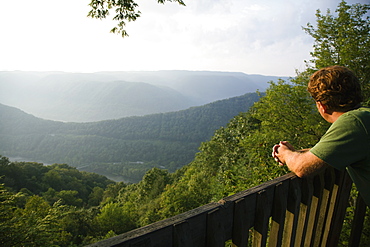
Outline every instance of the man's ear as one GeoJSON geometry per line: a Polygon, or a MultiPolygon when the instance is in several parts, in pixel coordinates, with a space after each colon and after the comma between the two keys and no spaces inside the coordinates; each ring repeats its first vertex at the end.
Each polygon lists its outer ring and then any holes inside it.
{"type": "Polygon", "coordinates": [[[320,112],[325,113],[329,113],[328,108],[327,106],[320,101],[318,101],[316,102],[317,108],[318,108],[320,112]]]}

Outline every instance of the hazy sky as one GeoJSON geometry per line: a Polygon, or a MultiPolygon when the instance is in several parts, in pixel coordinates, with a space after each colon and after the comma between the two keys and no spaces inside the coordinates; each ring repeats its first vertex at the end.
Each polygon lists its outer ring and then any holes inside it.
{"type": "MultiPolygon", "coordinates": [[[[295,70],[304,70],[304,60],[310,59],[309,53],[312,49],[313,40],[302,29],[308,22],[315,23],[316,19],[315,15],[317,8],[325,12],[329,7],[333,13],[341,0],[185,0],[186,7],[173,3],[159,4],[154,0],[137,0],[142,15],[138,20],[127,25],[127,30],[130,36],[123,39],[119,35],[108,33],[114,24],[109,20],[100,21],[86,17],[89,10],[88,0],[0,0],[0,71],[13,70],[89,72],[102,71],[177,70],[202,70],[243,72],[249,74],[257,74],[283,76],[295,76],[295,70]]],[[[367,3],[369,0],[347,0],[348,3],[367,3]]]]}

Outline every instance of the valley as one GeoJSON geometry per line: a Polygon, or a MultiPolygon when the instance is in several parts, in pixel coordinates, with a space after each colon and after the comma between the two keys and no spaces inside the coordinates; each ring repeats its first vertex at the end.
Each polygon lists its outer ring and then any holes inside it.
{"type": "Polygon", "coordinates": [[[22,157],[28,161],[37,161],[48,164],[59,163],[64,163],[86,171],[93,172],[115,178],[115,180],[134,182],[140,181],[145,172],[154,167],[163,168],[173,172],[191,162],[195,156],[201,143],[209,140],[217,129],[224,127],[232,118],[242,112],[246,112],[260,97],[257,93],[249,93],[244,95],[214,102],[205,105],[174,112],[153,114],[144,116],[128,117],[119,119],[85,123],[69,123],[47,120],[35,117],[16,108],[0,104],[0,153],[5,156],[12,157],[22,157]]]}

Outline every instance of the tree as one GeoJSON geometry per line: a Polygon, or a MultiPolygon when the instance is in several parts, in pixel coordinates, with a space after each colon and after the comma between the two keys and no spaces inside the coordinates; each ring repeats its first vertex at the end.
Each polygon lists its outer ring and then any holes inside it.
{"type": "MultiPolygon", "coordinates": [[[[5,246],[10,246],[19,236],[19,235],[15,228],[14,223],[14,211],[17,207],[16,208],[16,203],[17,199],[22,195],[18,194],[15,195],[11,193],[4,188],[3,184],[0,184],[0,245],[5,246]]],[[[1,157],[0,162],[10,163],[5,157],[1,157]]]]}
{"type": "MultiPolygon", "coordinates": [[[[141,12],[137,10],[138,4],[132,0],[126,0],[122,1],[116,0],[91,0],[90,5],[91,9],[88,14],[89,17],[100,19],[105,19],[110,13],[114,8],[115,15],[112,19],[118,22],[117,26],[111,29],[111,33],[117,33],[122,35],[122,37],[128,36],[128,35],[125,29],[126,21],[135,21],[141,14],[141,12]]],[[[158,3],[164,4],[166,2],[176,2],[185,7],[185,3],[181,0],[158,0],[158,3]]]]}
{"type": "Polygon", "coordinates": [[[68,233],[69,241],[68,246],[72,246],[72,243],[74,244],[73,246],[84,246],[92,242],[90,241],[97,242],[93,238],[96,234],[98,226],[96,226],[94,220],[98,213],[99,209],[95,207],[87,209],[83,208],[69,207],[67,211],[63,215],[63,216],[60,220],[61,225],[64,231],[68,233]]]}
{"type": "Polygon", "coordinates": [[[128,212],[125,208],[118,203],[109,202],[100,210],[100,214],[96,217],[96,221],[102,232],[104,234],[108,233],[109,231],[113,231],[114,233],[119,234],[130,230],[135,228],[136,226],[127,212],[128,212]]]}
{"type": "Polygon", "coordinates": [[[88,203],[88,205],[93,206],[98,206],[103,199],[104,189],[100,187],[94,187],[92,191],[89,196],[88,203]]]}
{"type": "Polygon", "coordinates": [[[159,214],[164,218],[170,217],[177,214],[187,211],[205,204],[211,201],[213,196],[212,189],[217,187],[217,182],[214,176],[212,177],[210,173],[206,169],[202,169],[202,168],[195,164],[196,165],[190,165],[186,171],[182,179],[175,183],[168,186],[165,191],[161,194],[160,199],[160,204],[161,208],[159,214]]]}
{"type": "Polygon", "coordinates": [[[30,196],[27,200],[25,208],[17,208],[14,212],[13,217],[10,221],[13,225],[14,231],[13,233],[12,246],[22,245],[23,246],[56,246],[65,245],[68,241],[69,235],[62,227],[60,220],[65,210],[64,207],[56,203],[51,206],[41,197],[37,196],[30,196]]]}
{"type": "Polygon", "coordinates": [[[313,52],[311,52],[312,60],[309,61],[314,64],[314,69],[318,69],[332,65],[339,65],[348,67],[356,73],[359,78],[363,88],[365,98],[369,98],[370,94],[370,20],[369,12],[370,10],[370,4],[357,4],[349,5],[343,0],[336,10],[337,15],[335,17],[328,9],[325,15],[318,9],[316,15],[317,19],[316,24],[316,28],[313,24],[308,23],[304,30],[315,39],[313,47],[313,52]]]}
{"type": "Polygon", "coordinates": [[[138,184],[138,188],[139,196],[138,200],[141,200],[141,202],[146,202],[154,199],[160,195],[163,191],[167,184],[171,183],[170,179],[171,180],[167,171],[157,168],[154,167],[147,172],[146,173],[143,177],[143,178],[138,184]]]}
{"type": "Polygon", "coordinates": [[[82,206],[83,202],[84,201],[80,198],[78,198],[78,191],[72,190],[61,190],[59,193],[58,191],[56,196],[61,199],[62,204],[75,206],[80,207],[82,206]]]}

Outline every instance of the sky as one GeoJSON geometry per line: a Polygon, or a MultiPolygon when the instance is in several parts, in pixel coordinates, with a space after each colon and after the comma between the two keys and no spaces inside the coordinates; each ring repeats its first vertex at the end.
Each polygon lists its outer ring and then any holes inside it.
{"type": "MultiPolygon", "coordinates": [[[[0,0],[0,71],[56,71],[79,72],[119,71],[191,70],[196,71],[224,71],[277,76],[296,76],[296,70],[301,71],[305,69],[305,60],[309,60],[312,49],[313,39],[303,31],[302,27],[306,27],[307,23],[316,24],[316,10],[320,9],[323,13],[329,8],[333,14],[340,0],[185,0],[185,6],[169,2],[163,5],[154,0],[137,0],[142,15],[134,22],[127,23],[126,29],[130,37],[123,38],[119,35],[110,33],[115,24],[111,19],[113,13],[105,21],[87,18],[89,0],[0,0]]],[[[347,3],[368,3],[369,0],[347,0],[347,3]]]]}

